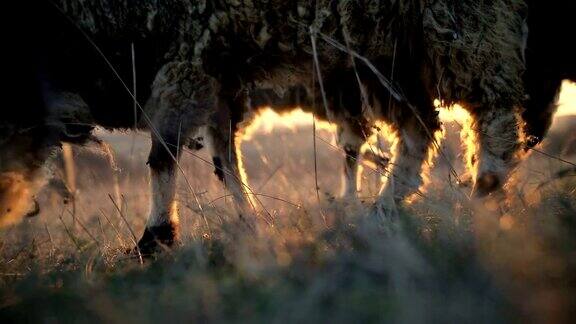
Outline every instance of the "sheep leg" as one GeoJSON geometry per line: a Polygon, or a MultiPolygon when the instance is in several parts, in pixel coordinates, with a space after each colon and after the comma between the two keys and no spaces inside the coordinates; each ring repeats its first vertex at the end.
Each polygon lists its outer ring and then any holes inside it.
{"type": "Polygon", "coordinates": [[[178,156],[176,155],[179,147],[174,147],[174,141],[168,139],[165,135],[160,135],[164,140],[154,136],[148,162],[150,168],[151,186],[151,204],[149,216],[144,233],[138,243],[138,247],[143,255],[149,255],[157,250],[161,244],[167,246],[171,246],[178,240],[178,214],[176,198],[177,162],[178,156]],[[163,140],[169,147],[168,149],[163,146],[163,140]]]}
{"type": "Polygon", "coordinates": [[[230,133],[227,126],[225,132],[223,128],[209,127],[207,135],[211,145],[215,170],[214,172],[223,183],[233,196],[234,203],[241,219],[252,212],[251,204],[246,192],[244,183],[239,168],[240,167],[238,157],[235,149],[234,132],[230,133]]]}
{"type": "Polygon", "coordinates": [[[210,94],[213,90],[211,83],[200,75],[193,74],[187,65],[180,63],[170,63],[161,69],[157,76],[152,89],[152,95],[147,104],[147,110],[156,112],[152,118],[151,124],[152,144],[148,160],[151,179],[151,204],[149,216],[144,233],[138,243],[138,248],[143,255],[148,255],[159,250],[161,246],[171,246],[178,241],[178,213],[176,188],[178,169],[178,162],[182,148],[191,133],[207,123],[207,117],[214,106],[210,94]]]}
{"type": "Polygon", "coordinates": [[[432,136],[439,128],[439,123],[434,115],[427,118],[421,119],[427,124],[423,125],[415,116],[403,122],[398,125],[398,142],[396,143],[392,166],[390,174],[394,183],[394,200],[399,203],[409,196],[417,192],[419,187],[423,184],[422,169],[425,161],[432,146],[433,140],[432,136]]]}
{"type": "Polygon", "coordinates": [[[482,197],[502,188],[508,177],[510,172],[518,162],[518,151],[520,147],[519,138],[519,126],[513,109],[493,109],[480,110],[472,113],[474,120],[472,127],[475,133],[475,141],[476,145],[474,153],[469,155],[471,159],[468,164],[473,166],[472,174],[474,179],[473,196],[482,197]]]}
{"type": "Polygon", "coordinates": [[[359,163],[360,149],[365,141],[361,136],[358,131],[356,131],[351,122],[345,121],[340,123],[338,130],[338,145],[342,148],[346,154],[344,164],[344,176],[343,176],[341,196],[346,199],[353,199],[357,197],[357,182],[359,163]]]}
{"type": "Polygon", "coordinates": [[[212,150],[215,173],[232,195],[235,207],[242,221],[248,221],[247,217],[253,213],[253,205],[248,195],[248,188],[241,172],[241,162],[236,150],[235,135],[239,124],[242,120],[243,113],[247,110],[249,102],[247,93],[238,87],[223,88],[218,98],[218,112],[212,116],[211,124],[208,129],[207,136],[212,150]]]}

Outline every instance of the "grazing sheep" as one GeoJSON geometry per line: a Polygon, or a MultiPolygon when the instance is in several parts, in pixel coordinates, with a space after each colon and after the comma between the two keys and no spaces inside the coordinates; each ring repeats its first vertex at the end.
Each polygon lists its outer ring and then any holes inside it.
{"type": "MultiPolygon", "coordinates": [[[[13,74],[31,85],[21,92],[27,92],[26,109],[34,114],[32,119],[19,113],[0,127],[3,137],[10,138],[1,145],[9,152],[23,151],[24,145],[13,140],[15,133],[36,139],[43,136],[41,143],[27,143],[29,149],[43,153],[25,162],[20,155],[2,156],[2,180],[12,171],[32,182],[41,162],[62,139],[80,139],[93,124],[116,128],[131,127],[135,122],[131,99],[118,84],[119,79],[132,80],[129,44],[134,43],[144,55],[138,63],[149,65],[145,70],[154,72],[140,77],[154,81],[137,83],[137,98],[146,100],[144,119],[153,135],[149,160],[151,173],[152,203],[146,230],[138,245],[146,254],[161,244],[171,245],[177,237],[178,220],[175,185],[178,155],[184,138],[203,125],[217,131],[229,126],[222,118],[245,111],[250,91],[261,88],[271,88],[281,92],[297,85],[314,86],[314,80],[337,80],[342,71],[353,71],[362,100],[360,116],[386,120],[395,126],[398,137],[391,174],[395,197],[404,197],[419,187],[421,168],[439,125],[432,101],[438,96],[445,104],[462,103],[474,115],[477,147],[474,156],[475,193],[486,194],[501,187],[515,163],[519,142],[515,110],[523,100],[522,21],[524,3],[520,0],[496,0],[481,2],[470,0],[349,0],[335,1],[275,0],[169,1],[141,0],[136,7],[127,0],[102,0],[88,3],[76,0],[55,0],[54,4],[63,14],[55,13],[51,2],[38,1],[43,10],[36,10],[29,21],[35,28],[24,28],[26,41],[17,49],[21,55],[14,61],[24,65],[30,60],[34,65],[30,72],[13,74]],[[66,17],[93,41],[118,69],[119,78],[110,73],[103,60],[86,59],[98,55],[79,31],[74,34],[79,43],[63,41],[70,27],[62,26],[62,16],[66,17]],[[78,108],[69,120],[88,120],[76,129],[58,115],[57,123],[44,123],[55,111],[71,104],[78,108]],[[383,75],[393,75],[394,83],[389,85],[383,75]],[[56,45],[50,43],[60,37],[62,41],[56,45]],[[311,69],[315,60],[318,73],[311,69]]],[[[376,203],[377,210],[385,210],[390,199],[383,195],[376,203]]],[[[1,180],[0,196],[4,197],[14,186],[1,180]]],[[[17,12],[28,12],[21,6],[17,12]]]]}
{"type": "MultiPolygon", "coordinates": [[[[397,75],[396,82],[404,92],[409,102],[416,103],[419,116],[415,116],[402,102],[390,101],[388,91],[366,66],[360,66],[355,69],[371,97],[368,112],[364,108],[356,77],[349,66],[348,72],[334,72],[324,75],[325,89],[328,103],[327,112],[322,106],[321,89],[315,88],[316,98],[307,98],[305,89],[298,88],[296,94],[288,90],[284,97],[278,97],[275,91],[264,91],[266,98],[261,98],[262,90],[254,89],[251,94],[252,107],[269,106],[279,111],[315,100],[317,106],[314,112],[318,117],[327,119],[340,126],[339,141],[347,153],[345,192],[350,197],[355,191],[355,171],[359,147],[372,132],[372,123],[377,119],[384,120],[394,127],[400,136],[400,144],[395,155],[397,168],[392,171],[396,185],[394,196],[398,202],[415,191],[422,182],[421,165],[431,147],[432,134],[440,128],[432,103],[433,99],[439,97],[445,103],[463,102],[477,120],[472,126],[475,131],[477,146],[469,148],[469,163],[475,174],[476,185],[473,191],[480,197],[501,187],[506,179],[506,174],[515,163],[517,157],[515,153],[519,145],[517,121],[513,109],[496,109],[492,112],[485,111],[483,102],[478,102],[478,93],[450,93],[451,84],[442,80],[446,67],[444,62],[426,62],[426,58],[414,55],[414,44],[400,44],[386,57],[377,57],[374,62],[378,70],[397,75]],[[430,79],[439,78],[434,75],[428,77],[420,74],[430,68],[435,68],[440,80],[430,85],[430,79]],[[379,96],[372,93],[384,93],[379,96]],[[442,84],[447,88],[442,91],[442,84]]],[[[436,2],[427,3],[424,27],[434,30],[428,36],[439,38],[426,40],[434,47],[438,44],[451,44],[449,48],[437,48],[438,52],[459,49],[460,53],[451,53],[454,59],[453,68],[462,68],[462,72],[466,72],[465,63],[480,70],[482,64],[493,59],[488,54],[500,45],[486,43],[482,33],[467,33],[464,28],[482,27],[484,32],[496,33],[490,37],[505,38],[504,33],[513,32],[509,54],[499,53],[505,62],[515,66],[518,72],[522,71],[521,57],[523,53],[520,20],[524,7],[520,1],[506,3],[515,9],[514,31],[510,30],[511,25],[501,20],[499,25],[489,28],[482,19],[505,19],[506,10],[500,13],[502,17],[477,17],[461,30],[450,28],[460,26],[463,18],[448,12],[440,18],[442,10],[459,10],[470,13],[474,5],[462,3],[460,8],[454,9],[459,5],[436,2]],[[443,18],[448,20],[439,24],[438,20],[443,18]],[[459,55],[463,55],[465,61],[460,61],[459,55]],[[452,27],[439,28],[443,25],[452,27]],[[470,48],[474,44],[474,52],[470,48]]],[[[242,188],[235,179],[239,178],[236,165],[237,158],[228,146],[233,142],[227,134],[218,136],[222,138],[221,154],[216,153],[215,162],[230,174],[227,183],[235,183],[237,200],[242,200],[242,188]]],[[[481,100],[503,100],[502,105],[517,107],[521,93],[520,83],[509,89],[513,91],[508,98],[486,98],[481,100]]],[[[462,88],[469,87],[467,83],[484,82],[467,73],[458,74],[454,71],[450,71],[462,88]]],[[[232,115],[221,118],[221,122],[232,122],[232,129],[236,131],[238,123],[244,122],[240,113],[236,112],[232,115]]],[[[501,73],[510,67],[493,62],[489,65],[497,71],[486,71],[488,75],[501,73]]],[[[496,77],[493,81],[499,84],[521,79],[508,75],[508,80],[496,77]]],[[[492,88],[487,90],[487,97],[501,90],[492,88]]],[[[220,128],[215,128],[213,133],[228,132],[220,128]]],[[[398,40],[390,38],[388,44],[394,43],[398,40]]],[[[308,84],[307,89],[314,88],[313,84],[308,84]]]]}

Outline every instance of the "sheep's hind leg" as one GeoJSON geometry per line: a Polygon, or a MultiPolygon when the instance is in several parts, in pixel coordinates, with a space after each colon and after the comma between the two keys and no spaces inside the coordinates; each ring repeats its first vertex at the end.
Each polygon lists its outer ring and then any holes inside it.
{"type": "Polygon", "coordinates": [[[469,165],[473,166],[472,174],[475,175],[474,180],[473,196],[478,197],[482,197],[501,189],[507,180],[510,173],[518,162],[520,145],[519,140],[519,126],[515,113],[513,109],[494,109],[480,110],[472,114],[474,118],[473,128],[476,138],[475,142],[476,144],[475,151],[470,156],[469,165]]]}
{"type": "Polygon", "coordinates": [[[241,162],[236,150],[235,135],[243,113],[246,111],[248,102],[246,93],[233,89],[234,90],[222,91],[219,97],[218,109],[217,113],[212,116],[211,123],[207,132],[207,136],[212,150],[215,173],[232,195],[235,207],[239,215],[240,219],[250,226],[252,226],[253,220],[254,205],[249,196],[249,189],[241,171],[241,162]]]}
{"type": "Polygon", "coordinates": [[[228,130],[224,131],[220,128],[208,127],[208,137],[213,153],[214,172],[230,192],[233,198],[235,206],[241,219],[252,213],[252,206],[247,194],[247,189],[241,174],[239,160],[235,150],[234,133],[230,133],[228,130]]]}
{"type": "Polygon", "coordinates": [[[342,191],[341,196],[346,199],[355,199],[357,196],[357,182],[359,163],[360,151],[361,147],[365,141],[362,138],[358,132],[355,132],[350,122],[341,122],[338,131],[338,145],[345,151],[344,174],[342,182],[342,191]]]}
{"type": "Polygon", "coordinates": [[[390,172],[386,174],[387,178],[386,184],[382,187],[375,207],[379,214],[394,218],[397,212],[396,208],[396,204],[403,202],[407,197],[418,192],[419,187],[423,184],[423,165],[428,155],[433,142],[433,134],[440,129],[440,124],[432,109],[427,111],[428,115],[423,115],[420,120],[415,116],[411,116],[401,119],[399,117],[395,124],[398,138],[393,155],[393,159],[390,172]]]}

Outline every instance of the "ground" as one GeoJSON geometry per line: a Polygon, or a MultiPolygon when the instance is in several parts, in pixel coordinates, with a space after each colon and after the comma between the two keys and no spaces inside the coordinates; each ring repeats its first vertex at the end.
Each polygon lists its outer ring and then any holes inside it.
{"type": "MultiPolygon", "coordinates": [[[[333,145],[333,134],[326,130],[318,130],[317,150],[319,195],[315,191],[314,156],[311,127],[305,125],[292,130],[280,128],[269,133],[257,132],[242,145],[250,185],[265,208],[260,214],[262,227],[258,236],[237,222],[230,196],[213,174],[208,153],[185,151],[182,166],[190,186],[180,179],[181,246],[143,262],[127,252],[143,230],[148,209],[147,134],[98,132],[111,146],[115,162],[98,147],[74,148],[75,170],[61,171],[62,158],[56,158],[54,169],[64,181],[51,183],[40,195],[41,214],[0,232],[0,322],[201,322],[320,322],[505,322],[528,321],[556,323],[569,321],[576,313],[576,179],[573,172],[558,173],[574,166],[534,151],[517,171],[508,188],[507,202],[471,202],[467,196],[470,188],[458,186],[443,159],[438,162],[425,192],[400,210],[401,229],[393,235],[383,229],[381,223],[365,216],[377,191],[380,174],[365,168],[360,202],[338,200],[343,154],[333,145]],[[75,198],[65,196],[62,183],[76,189],[75,198]]],[[[543,152],[574,163],[576,156],[564,148],[575,121],[565,116],[541,148],[543,152]]],[[[462,176],[457,124],[447,124],[446,157],[462,176]]]]}

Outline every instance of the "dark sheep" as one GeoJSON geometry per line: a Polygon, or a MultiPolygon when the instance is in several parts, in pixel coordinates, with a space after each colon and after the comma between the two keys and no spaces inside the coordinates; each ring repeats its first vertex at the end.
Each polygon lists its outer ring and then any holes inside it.
{"type": "MultiPolygon", "coordinates": [[[[520,0],[496,0],[481,2],[469,0],[357,0],[328,1],[282,0],[160,1],[142,0],[136,6],[127,0],[85,2],[76,0],[38,1],[38,11],[16,4],[15,13],[34,12],[17,38],[25,39],[14,60],[19,65],[32,64],[29,71],[9,73],[28,84],[24,111],[0,124],[3,156],[1,160],[0,209],[10,205],[13,197],[31,195],[29,185],[19,194],[13,194],[15,178],[30,183],[35,179],[41,164],[60,140],[81,141],[95,123],[112,128],[131,128],[141,118],[152,133],[152,147],[149,158],[152,182],[152,206],[145,233],[139,243],[141,250],[149,253],[161,243],[171,245],[177,237],[178,221],[175,186],[180,141],[204,125],[217,130],[228,127],[228,118],[245,110],[251,90],[270,87],[280,92],[296,85],[314,86],[312,66],[315,59],[324,81],[337,80],[341,71],[354,71],[360,84],[363,113],[386,119],[395,126],[399,136],[394,166],[391,170],[394,196],[403,197],[418,187],[421,167],[432,141],[431,133],[440,127],[431,101],[438,96],[445,104],[462,103],[474,116],[478,148],[475,153],[475,193],[486,194],[502,185],[516,163],[519,144],[515,111],[523,102],[523,25],[524,3],[520,0]],[[139,115],[134,113],[132,100],[119,80],[132,80],[130,46],[132,42],[139,51],[138,63],[143,65],[137,84],[137,100],[147,103],[139,115]],[[113,75],[85,35],[106,55],[120,76],[113,75]],[[336,44],[344,44],[363,58],[354,60],[336,44]],[[42,140],[23,144],[14,139],[23,136],[42,140]],[[394,72],[394,83],[389,85],[381,78],[394,72]],[[43,152],[25,158],[16,152],[43,152]],[[395,101],[383,110],[393,93],[395,101]]],[[[376,212],[388,209],[389,197],[383,195],[376,203],[376,212]]],[[[18,213],[11,211],[1,218],[6,222],[18,213]]],[[[391,188],[383,188],[382,193],[389,193],[391,188]]]]}

